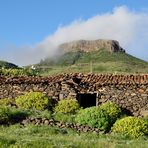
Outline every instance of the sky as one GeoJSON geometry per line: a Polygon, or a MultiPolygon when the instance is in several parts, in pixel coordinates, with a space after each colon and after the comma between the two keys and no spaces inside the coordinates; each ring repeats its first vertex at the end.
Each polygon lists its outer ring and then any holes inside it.
{"type": "Polygon", "coordinates": [[[128,53],[144,60],[148,61],[148,41],[147,43],[148,35],[148,0],[0,0],[0,60],[5,60],[22,66],[36,63],[48,56],[49,57],[53,57],[57,53],[57,49],[58,45],[67,42],[75,40],[84,39],[88,40],[105,39],[109,39],[118,40],[120,44],[126,51],[128,53]]]}

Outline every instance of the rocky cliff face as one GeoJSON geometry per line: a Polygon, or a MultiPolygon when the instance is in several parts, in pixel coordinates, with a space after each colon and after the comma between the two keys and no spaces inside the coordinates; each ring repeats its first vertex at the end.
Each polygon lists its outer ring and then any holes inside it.
{"type": "Polygon", "coordinates": [[[112,40],[106,40],[101,39],[97,40],[91,40],[93,41],[87,40],[82,40],[74,41],[66,43],[60,45],[59,48],[60,49],[64,50],[64,52],[74,51],[78,50],[86,52],[96,51],[101,49],[105,49],[111,52],[119,52],[117,51],[125,52],[125,50],[121,47],[120,46],[118,41],[112,40]]]}

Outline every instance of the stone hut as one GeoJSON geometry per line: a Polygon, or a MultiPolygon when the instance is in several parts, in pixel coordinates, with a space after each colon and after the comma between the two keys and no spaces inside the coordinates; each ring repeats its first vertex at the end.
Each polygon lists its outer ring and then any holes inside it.
{"type": "Polygon", "coordinates": [[[63,99],[68,98],[73,98],[78,100],[79,104],[83,107],[87,107],[99,105],[104,102],[111,101],[116,103],[125,110],[130,113],[136,116],[140,116],[143,115],[148,114],[148,74],[140,75],[124,75],[102,74],[91,74],[73,73],[71,74],[63,74],[54,76],[44,77],[0,77],[0,98],[15,98],[16,96],[24,94],[26,92],[33,91],[37,91],[45,93],[50,97],[56,102],[63,99]]]}

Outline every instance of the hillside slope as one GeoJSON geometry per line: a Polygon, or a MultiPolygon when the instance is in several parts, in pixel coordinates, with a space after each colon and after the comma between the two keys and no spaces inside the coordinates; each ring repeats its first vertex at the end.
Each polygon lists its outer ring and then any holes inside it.
{"type": "Polygon", "coordinates": [[[42,61],[37,65],[38,67],[43,66],[48,66],[49,68],[50,69],[46,69],[46,74],[62,73],[77,72],[82,72],[86,73],[90,72],[101,73],[148,73],[148,62],[146,62],[130,55],[126,53],[122,52],[109,52],[109,51],[105,49],[101,49],[97,51],[87,52],[78,51],[74,52],[68,52],[66,53],[58,59],[53,61],[54,60],[48,59],[48,58],[42,61]]]}
{"type": "Polygon", "coordinates": [[[1,67],[6,68],[18,68],[18,66],[12,63],[5,61],[0,60],[0,69],[1,67]]]}

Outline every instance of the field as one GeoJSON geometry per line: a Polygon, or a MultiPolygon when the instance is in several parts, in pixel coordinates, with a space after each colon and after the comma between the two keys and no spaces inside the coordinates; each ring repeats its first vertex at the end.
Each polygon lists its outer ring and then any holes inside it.
{"type": "Polygon", "coordinates": [[[147,148],[148,146],[148,139],[141,138],[141,139],[134,140],[124,136],[118,135],[98,135],[94,133],[80,133],[80,134],[72,130],[68,129],[59,129],[54,127],[40,126],[29,125],[25,127],[22,126],[18,124],[16,125],[12,125],[8,127],[2,126],[0,126],[0,147],[3,148],[9,147],[14,148],[43,148],[107,148],[105,147],[112,148],[147,148]]]}

